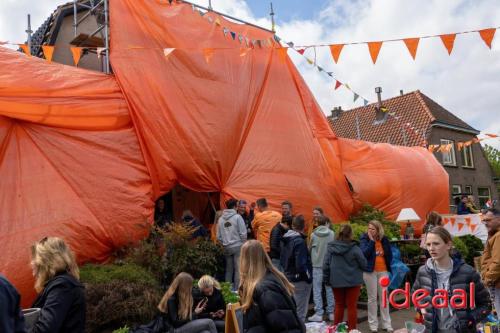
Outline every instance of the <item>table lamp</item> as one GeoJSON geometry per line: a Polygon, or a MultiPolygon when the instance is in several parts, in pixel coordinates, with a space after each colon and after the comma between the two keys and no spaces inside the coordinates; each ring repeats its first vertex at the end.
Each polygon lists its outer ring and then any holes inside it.
{"type": "Polygon", "coordinates": [[[396,222],[405,222],[407,223],[405,231],[405,238],[409,239],[413,239],[414,231],[414,229],[410,222],[420,221],[421,219],[420,218],[415,211],[411,208],[403,208],[400,212],[396,220],[396,222]]]}

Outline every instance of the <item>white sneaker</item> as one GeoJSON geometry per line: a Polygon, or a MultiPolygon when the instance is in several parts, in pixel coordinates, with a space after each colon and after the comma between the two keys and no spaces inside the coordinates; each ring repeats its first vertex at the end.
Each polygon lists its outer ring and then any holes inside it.
{"type": "Polygon", "coordinates": [[[316,314],[315,314],[307,319],[309,320],[307,321],[316,322],[322,322],[323,320],[323,316],[316,314]]]}
{"type": "Polygon", "coordinates": [[[331,312],[328,316],[329,321],[333,322],[334,320],[334,314],[332,313],[331,312]]]}

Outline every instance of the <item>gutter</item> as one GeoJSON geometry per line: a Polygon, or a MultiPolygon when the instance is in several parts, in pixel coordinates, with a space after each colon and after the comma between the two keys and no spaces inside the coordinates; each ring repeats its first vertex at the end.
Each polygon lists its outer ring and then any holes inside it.
{"type": "Polygon", "coordinates": [[[470,134],[477,135],[481,132],[474,129],[469,129],[462,127],[454,125],[449,124],[444,122],[439,121],[435,121],[429,125],[431,126],[429,127],[438,127],[450,129],[461,132],[469,133],[470,134]]]}

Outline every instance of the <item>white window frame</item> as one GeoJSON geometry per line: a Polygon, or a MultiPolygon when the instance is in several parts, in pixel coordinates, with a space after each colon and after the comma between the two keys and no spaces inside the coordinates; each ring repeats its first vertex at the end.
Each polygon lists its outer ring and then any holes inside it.
{"type": "Polygon", "coordinates": [[[457,184],[453,184],[452,187],[452,196],[456,196],[462,194],[462,186],[457,184]],[[453,193],[455,192],[454,189],[457,188],[458,190],[458,192],[457,193],[453,193]]]}
{"type": "Polygon", "coordinates": [[[445,152],[441,151],[442,157],[442,161],[443,165],[448,166],[457,166],[456,162],[455,145],[453,140],[443,139],[440,140],[442,148],[445,145],[451,144],[451,148],[449,152],[445,152]],[[450,157],[449,159],[446,157],[450,157]]]}
{"type": "Polygon", "coordinates": [[[467,168],[474,168],[474,162],[472,149],[472,145],[468,145],[470,146],[464,146],[462,149],[462,167],[467,168]],[[468,165],[467,162],[467,158],[466,154],[470,154],[470,159],[471,165],[468,165]]]}
{"type": "Polygon", "coordinates": [[[464,192],[469,194],[472,195],[473,195],[472,185],[465,185],[464,188],[464,192]]]}
{"type": "Polygon", "coordinates": [[[486,186],[482,187],[478,186],[477,191],[478,189],[478,196],[477,194],[478,202],[482,208],[484,205],[485,204],[481,204],[481,199],[486,199],[485,202],[488,202],[486,201],[491,200],[491,191],[490,187],[486,186]],[[488,196],[480,195],[480,189],[487,189],[488,191],[488,196]]]}

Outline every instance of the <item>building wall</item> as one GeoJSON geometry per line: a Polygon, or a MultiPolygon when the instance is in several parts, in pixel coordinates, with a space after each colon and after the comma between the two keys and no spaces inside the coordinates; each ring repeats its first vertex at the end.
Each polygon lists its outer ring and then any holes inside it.
{"type": "MultiPolygon", "coordinates": [[[[490,190],[490,195],[493,200],[498,200],[498,193],[494,184],[492,171],[488,161],[480,144],[471,144],[472,150],[474,168],[463,167],[463,156],[461,150],[459,153],[456,143],[460,141],[462,142],[470,140],[476,137],[472,134],[466,133],[444,128],[436,127],[432,127],[429,138],[429,144],[440,144],[440,139],[454,140],[455,152],[456,166],[442,165],[449,174],[450,190],[450,205],[454,206],[452,185],[460,185],[462,192],[465,192],[465,186],[472,186],[472,194],[476,200],[476,204],[478,204],[478,187],[488,187],[490,190]]],[[[443,160],[441,152],[435,152],[434,155],[441,164],[443,160]]]]}
{"type": "MultiPolygon", "coordinates": [[[[53,61],[59,63],[74,66],[73,56],[70,49],[71,45],[69,44],[75,37],[73,23],[73,15],[71,14],[63,18],[59,31],[57,33],[57,38],[55,44],[55,48],[53,56],[53,61]]],[[[98,71],[103,71],[102,56],[100,60],[95,53],[91,53],[84,55],[82,54],[78,67],[98,71]]],[[[84,33],[89,35],[95,31],[98,27],[95,16],[89,16],[81,23],[80,23],[77,29],[77,34],[84,33]]],[[[79,18],[85,14],[85,11],[78,13],[79,18]]],[[[103,37],[99,32],[97,36],[103,37]]]]}

